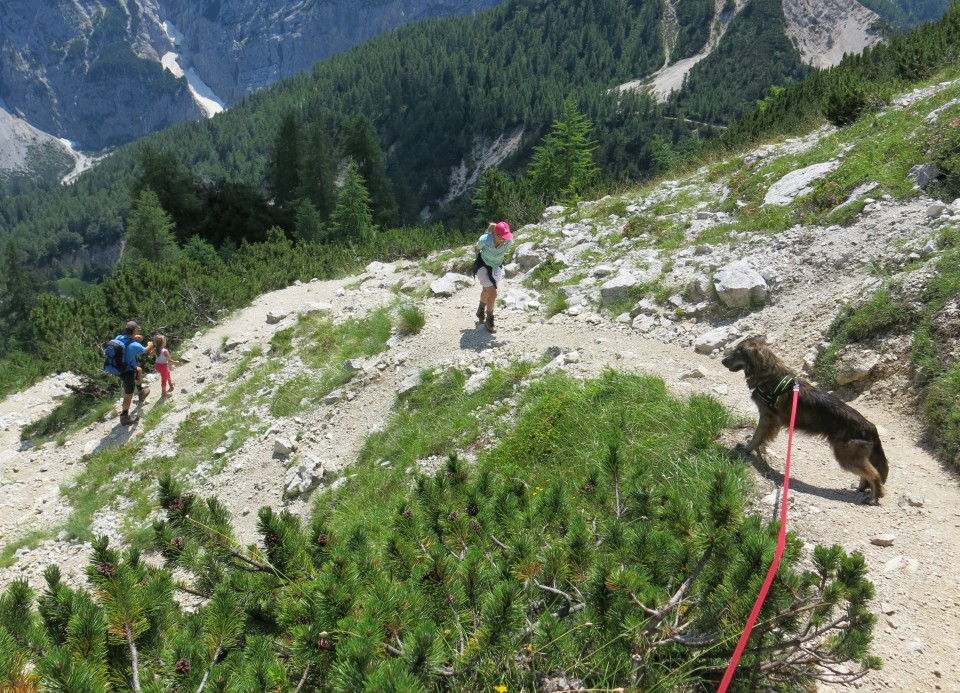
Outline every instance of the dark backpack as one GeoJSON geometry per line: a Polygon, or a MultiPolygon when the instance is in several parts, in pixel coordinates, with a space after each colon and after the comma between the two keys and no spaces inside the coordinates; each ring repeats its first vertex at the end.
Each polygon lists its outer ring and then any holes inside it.
{"type": "Polygon", "coordinates": [[[120,376],[127,371],[127,365],[124,358],[126,344],[123,337],[119,337],[109,340],[104,346],[104,350],[105,358],[103,366],[103,370],[108,373],[116,376],[120,376]]]}

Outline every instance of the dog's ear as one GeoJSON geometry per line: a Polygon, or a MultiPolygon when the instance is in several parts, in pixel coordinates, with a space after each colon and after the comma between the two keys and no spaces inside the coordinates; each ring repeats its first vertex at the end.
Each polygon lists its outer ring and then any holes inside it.
{"type": "Polygon", "coordinates": [[[768,344],[766,335],[759,335],[755,337],[756,340],[759,345],[766,345],[768,344]]]}

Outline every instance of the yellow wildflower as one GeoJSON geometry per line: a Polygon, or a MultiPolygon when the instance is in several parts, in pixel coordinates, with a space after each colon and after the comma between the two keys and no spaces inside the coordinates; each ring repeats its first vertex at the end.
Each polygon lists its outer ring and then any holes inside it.
{"type": "Polygon", "coordinates": [[[494,690],[498,693],[506,693],[508,689],[506,685],[501,684],[497,684],[499,685],[494,686],[494,690]]]}

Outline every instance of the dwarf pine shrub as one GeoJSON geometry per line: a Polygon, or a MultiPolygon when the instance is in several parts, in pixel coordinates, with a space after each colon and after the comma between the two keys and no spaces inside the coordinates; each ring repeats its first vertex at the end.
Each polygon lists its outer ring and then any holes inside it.
{"type": "MultiPolygon", "coordinates": [[[[497,416],[498,443],[477,430],[478,457],[469,464],[454,450],[435,473],[408,475],[365,461],[342,490],[322,495],[311,522],[265,507],[259,511],[260,542],[245,548],[236,542],[229,515],[219,500],[192,495],[168,476],[160,480],[159,501],[166,518],[153,525],[163,567],[149,567],[137,551],[118,552],[97,540],[88,573],[92,591],[67,589],[51,567],[47,587],[39,596],[18,581],[0,597],[0,686],[78,690],[195,691],[199,690],[426,691],[537,690],[543,677],[563,675],[577,687],[653,691],[715,688],[736,643],[773,554],[778,526],[744,513],[748,474],[712,442],[730,417],[712,397],[673,399],[659,380],[610,372],[585,384],[557,374],[518,389],[501,379],[495,393],[512,386],[519,405],[513,423],[497,416]],[[378,467],[392,483],[371,494],[365,489],[378,467]],[[195,606],[184,610],[173,597],[178,591],[195,606]]],[[[817,679],[849,680],[880,663],[868,653],[874,619],[865,606],[874,593],[861,555],[821,546],[806,557],[800,539],[790,534],[787,549],[735,679],[737,689],[795,688],[817,679]]],[[[411,419],[475,405],[452,395],[438,411],[425,399],[406,398],[380,435],[401,434],[411,419]]]]}

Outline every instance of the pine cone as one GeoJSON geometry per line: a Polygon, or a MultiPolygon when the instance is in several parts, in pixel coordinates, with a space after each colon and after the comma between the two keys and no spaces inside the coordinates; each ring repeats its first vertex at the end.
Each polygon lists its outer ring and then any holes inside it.
{"type": "Polygon", "coordinates": [[[265,545],[269,548],[271,548],[279,545],[281,541],[279,534],[273,531],[269,531],[265,533],[264,538],[265,545]]]}
{"type": "Polygon", "coordinates": [[[191,664],[189,660],[185,658],[182,658],[177,661],[175,665],[175,669],[178,674],[184,674],[190,671],[191,667],[191,664]]]}
{"type": "Polygon", "coordinates": [[[327,534],[319,534],[316,539],[317,544],[322,547],[326,547],[330,542],[330,536],[327,534]]]}
{"type": "Polygon", "coordinates": [[[104,562],[97,565],[96,568],[99,575],[107,577],[113,577],[116,573],[116,566],[109,562],[104,562]]]}
{"type": "Polygon", "coordinates": [[[469,516],[474,517],[479,513],[479,509],[476,503],[469,503],[466,507],[466,512],[469,516]]]}

